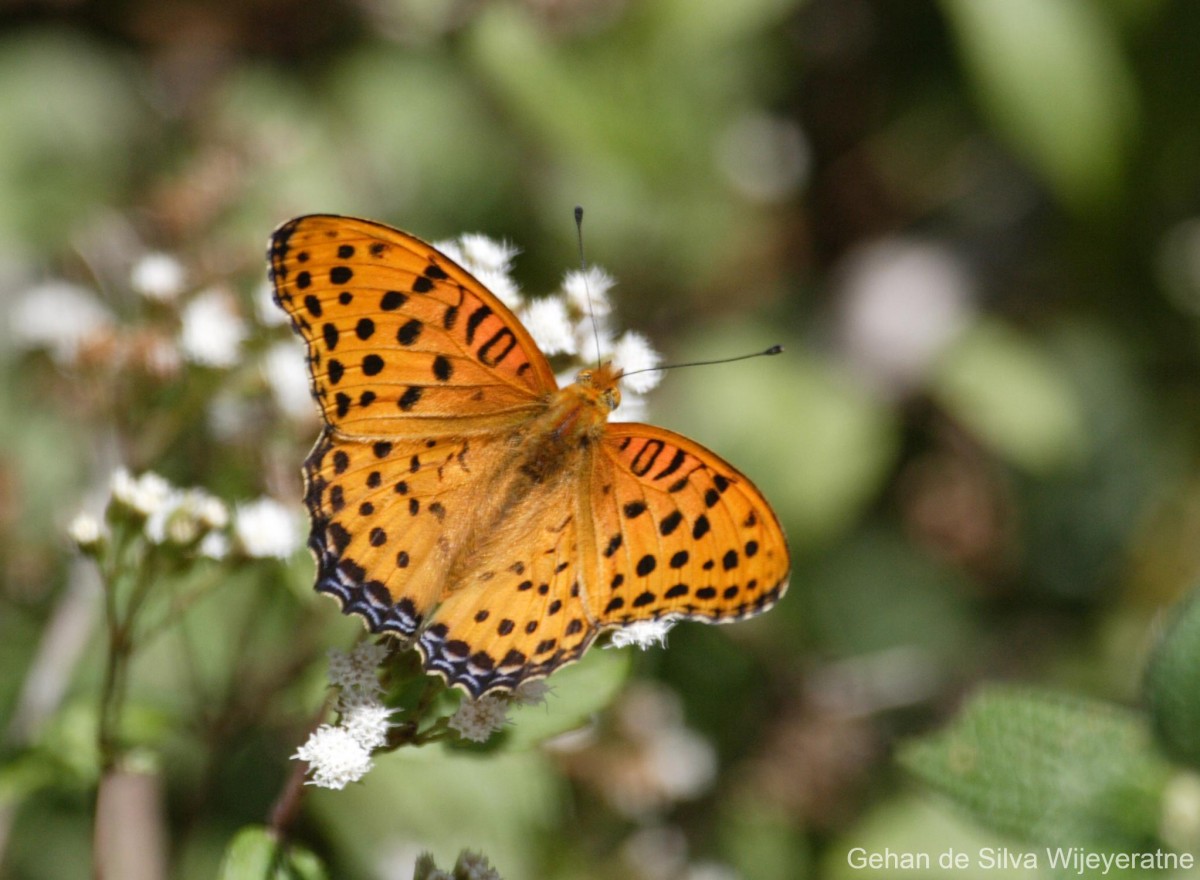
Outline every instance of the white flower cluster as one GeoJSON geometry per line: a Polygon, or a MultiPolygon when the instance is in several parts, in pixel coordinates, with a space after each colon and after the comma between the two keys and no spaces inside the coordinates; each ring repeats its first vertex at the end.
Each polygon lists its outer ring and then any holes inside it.
{"type": "Polygon", "coordinates": [[[509,721],[508,713],[511,706],[532,706],[544,703],[551,689],[543,679],[522,682],[514,691],[506,695],[487,694],[477,699],[463,698],[457,710],[449,722],[449,727],[457,732],[462,738],[476,742],[485,742],[495,731],[499,730],[509,721]]]}
{"type": "MultiPolygon", "coordinates": [[[[118,468],[110,479],[111,502],[144,518],[144,534],[153,544],[196,545],[201,555],[220,558],[226,554],[227,540],[223,532],[229,521],[229,512],[224,502],[199,488],[179,489],[159,474],[149,471],[135,477],[126,468],[118,468]]],[[[89,537],[92,528],[80,515],[71,525],[69,532],[77,544],[86,548],[89,544],[79,537],[89,537]]]]}
{"type": "Polygon", "coordinates": [[[477,699],[463,698],[457,710],[449,722],[449,727],[457,732],[462,738],[476,742],[484,742],[496,731],[502,728],[508,721],[509,702],[505,697],[494,694],[487,694],[477,699]]]}
{"type": "MultiPolygon", "coordinates": [[[[134,515],[142,524],[145,537],[155,545],[194,546],[200,555],[215,559],[225,559],[231,548],[230,530],[240,553],[251,558],[289,558],[301,544],[301,532],[297,517],[285,506],[272,498],[264,497],[237,505],[232,515],[224,502],[200,488],[178,488],[156,472],[148,471],[136,477],[123,467],[115,471],[110,480],[111,508],[134,515]]],[[[81,513],[68,525],[68,534],[81,549],[91,549],[105,536],[103,523],[91,514],[81,513]]]]}
{"type": "Polygon", "coordinates": [[[378,668],[388,652],[383,645],[361,643],[349,654],[335,650],[329,651],[329,675],[331,685],[340,688],[338,707],[341,721],[336,725],[324,724],[317,728],[292,758],[308,762],[311,778],[307,784],[339,790],[349,783],[360,780],[374,767],[370,752],[386,743],[392,710],[380,701],[382,691],[377,675],[378,668]]]}
{"type": "MultiPolygon", "coordinates": [[[[229,368],[239,360],[241,346],[249,334],[236,300],[231,291],[221,287],[213,287],[202,290],[189,298],[180,309],[180,328],[177,347],[185,359],[197,365],[218,368],[229,368]]],[[[149,301],[172,305],[177,303],[187,287],[187,273],[181,262],[174,255],[158,252],[146,254],[135,263],[131,271],[130,286],[149,301]]]]}
{"type": "MultiPolygon", "coordinates": [[[[462,850],[451,872],[438,869],[431,853],[423,853],[416,861],[412,875],[415,880],[503,880],[497,870],[491,866],[489,860],[480,853],[462,850]]],[[[408,876],[407,871],[403,876],[408,876]]]]}
{"type": "Polygon", "coordinates": [[[453,240],[436,243],[436,247],[472,273],[516,313],[539,347],[547,356],[566,355],[575,360],[559,377],[560,384],[570,384],[579,369],[610,361],[626,373],[637,373],[622,381],[622,404],[618,411],[621,421],[642,419],[645,407],[642,396],[658,384],[661,374],[652,370],[661,363],[661,358],[643,335],[630,331],[617,335],[611,323],[612,310],[609,293],[616,281],[597,266],[567,272],[558,291],[547,297],[532,300],[523,296],[509,272],[516,249],[481,235],[469,234],[453,240]]]}
{"type": "Polygon", "coordinates": [[[169,480],[149,470],[136,478],[124,467],[116,469],[110,480],[110,488],[113,500],[147,517],[154,514],[167,503],[173,490],[169,480]]]}
{"type": "Polygon", "coordinates": [[[182,359],[206,367],[229,368],[237,363],[249,331],[234,293],[225,287],[211,287],[186,296],[188,278],[183,264],[173,255],[151,251],[135,262],[129,274],[129,287],[149,302],[178,313],[179,330],[159,324],[119,332],[113,315],[92,290],[64,280],[50,280],[30,288],[20,298],[13,311],[11,323],[16,343],[26,348],[47,350],[57,363],[74,364],[89,343],[99,343],[106,356],[117,363],[138,363],[153,373],[164,376],[174,374],[182,359]]]}
{"type": "Polygon", "coordinates": [[[168,540],[178,544],[189,544],[212,530],[222,529],[228,524],[229,516],[227,507],[221,500],[198,488],[190,488],[182,490],[173,489],[164,503],[148,517],[145,527],[147,536],[155,543],[162,543],[168,540]]]}
{"type": "Polygon", "coordinates": [[[455,867],[454,876],[463,880],[501,880],[498,871],[491,866],[489,860],[480,853],[476,853],[469,851],[463,851],[460,855],[455,867]]]}

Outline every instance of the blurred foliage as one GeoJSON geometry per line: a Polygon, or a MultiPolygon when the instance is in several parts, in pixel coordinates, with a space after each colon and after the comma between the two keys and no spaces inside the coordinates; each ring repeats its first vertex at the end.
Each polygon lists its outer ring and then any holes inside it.
{"type": "MultiPolygon", "coordinates": [[[[586,256],[615,275],[618,322],[646,333],[673,362],[786,346],[785,357],[669,373],[652,400],[652,420],[698,439],[747,472],[772,500],[788,530],[796,567],[788,597],[766,617],[730,628],[677,627],[665,652],[596,652],[554,679],[550,707],[527,707],[488,749],[429,747],[383,756],[363,784],[306,797],[282,849],[269,824],[324,693],[324,650],[349,645],[360,629],[312,592],[307,554],[238,565],[133,657],[121,734],[139,771],[158,782],[156,823],[173,876],[410,877],[422,851],[449,866],[463,849],[482,850],[503,877],[669,879],[913,876],[849,868],[847,851],[1027,850],[1044,845],[1193,850],[1199,845],[1197,600],[1158,617],[1200,584],[1200,104],[1192,100],[1200,56],[1200,5],[1183,0],[643,0],[263,0],[168,4],[29,0],[0,10],[0,779],[0,874],[17,879],[87,876],[102,758],[95,748],[106,634],[96,573],[65,536],[76,510],[97,510],[114,469],[153,470],[237,504],[268,494],[301,511],[299,465],[317,431],[312,409],[292,404],[272,367],[291,339],[263,308],[263,243],[277,223],[302,212],[345,212],[390,222],[430,240],[477,229],[523,248],[516,272],[529,292],[546,292],[577,259],[570,208],[586,205],[586,256]],[[235,359],[208,363],[181,343],[197,301],[228,308],[243,332],[235,359]],[[135,271],[155,251],[169,254],[186,276],[170,296],[139,291],[135,271]]],[[[152,598],[166,614],[190,584],[182,578],[152,598]]],[[[981,870],[954,876],[1052,876],[1051,872],[981,870]]]]}

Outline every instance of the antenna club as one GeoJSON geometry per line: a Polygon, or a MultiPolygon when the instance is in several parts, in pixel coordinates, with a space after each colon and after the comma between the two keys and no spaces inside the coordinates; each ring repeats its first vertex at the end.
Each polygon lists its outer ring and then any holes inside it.
{"type": "Polygon", "coordinates": [[[783,353],[784,348],[781,344],[776,344],[763,352],[764,355],[777,355],[783,353]]]}
{"type": "Polygon", "coordinates": [[[582,206],[576,206],[574,209],[574,216],[577,224],[581,223],[583,218],[584,210],[582,206]]]}

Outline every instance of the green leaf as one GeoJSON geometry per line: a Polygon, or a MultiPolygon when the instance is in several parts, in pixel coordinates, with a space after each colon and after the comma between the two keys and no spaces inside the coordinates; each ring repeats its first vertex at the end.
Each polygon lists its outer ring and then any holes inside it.
{"type": "Polygon", "coordinates": [[[1084,419],[1077,391],[1071,385],[1063,368],[1049,357],[1032,341],[999,321],[983,320],[953,344],[937,367],[932,384],[933,393],[955,415],[976,431],[981,439],[1013,463],[1039,475],[1081,460],[1087,448],[1084,419]]]}
{"type": "Polygon", "coordinates": [[[323,866],[315,855],[309,851],[291,844],[281,845],[275,833],[266,827],[248,826],[237,833],[227,849],[218,874],[218,880],[323,880],[328,877],[323,866]]]}
{"type": "Polygon", "coordinates": [[[60,764],[50,755],[43,750],[29,749],[8,757],[0,766],[0,807],[8,807],[19,802],[41,790],[51,786],[62,777],[60,764]]]}
{"type": "Polygon", "coordinates": [[[587,723],[591,716],[608,706],[624,684],[631,667],[632,649],[593,649],[580,662],[562,669],[547,680],[551,690],[545,704],[517,708],[512,712],[513,723],[507,745],[514,748],[528,747],[562,733],[576,729],[587,723]]]}
{"type": "Polygon", "coordinates": [[[975,695],[946,730],[903,747],[899,763],[931,787],[947,795],[988,826],[1028,841],[1050,844],[1090,845],[1115,850],[1152,846],[1157,842],[1163,792],[1174,771],[1154,747],[1147,727],[1138,714],[1101,702],[1026,688],[990,687],[975,695]]]}
{"type": "Polygon", "coordinates": [[[1144,687],[1149,711],[1159,741],[1170,755],[1193,765],[1200,765],[1200,675],[1196,674],[1200,666],[1200,590],[1195,590],[1181,605],[1154,650],[1147,668],[1144,687]]]}
{"type": "Polygon", "coordinates": [[[1119,48],[1119,39],[1099,5],[1081,0],[1006,0],[997,3],[974,0],[942,0],[942,7],[957,38],[960,53],[982,104],[1001,136],[1022,152],[1068,205],[1080,211],[1095,210],[1116,193],[1136,127],[1136,92],[1131,71],[1119,48]]]}

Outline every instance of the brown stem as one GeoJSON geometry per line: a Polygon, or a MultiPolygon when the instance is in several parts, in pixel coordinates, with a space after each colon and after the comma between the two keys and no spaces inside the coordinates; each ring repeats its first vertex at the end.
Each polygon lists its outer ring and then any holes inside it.
{"type": "Polygon", "coordinates": [[[305,789],[304,780],[308,767],[304,762],[296,761],[291,768],[283,789],[271,808],[267,825],[281,842],[285,837],[288,829],[298,814],[302,803],[305,789]]]}
{"type": "MultiPolygon", "coordinates": [[[[268,826],[275,834],[281,844],[285,838],[287,830],[298,814],[302,803],[305,790],[304,781],[309,766],[304,762],[296,761],[292,766],[283,788],[271,808],[268,818],[268,826]]],[[[327,698],[308,728],[309,737],[323,722],[332,704],[334,697],[332,692],[327,698]]]]}

